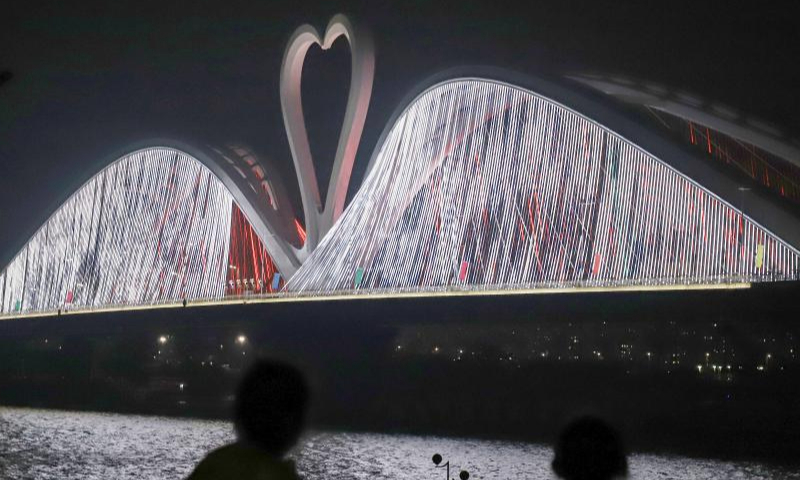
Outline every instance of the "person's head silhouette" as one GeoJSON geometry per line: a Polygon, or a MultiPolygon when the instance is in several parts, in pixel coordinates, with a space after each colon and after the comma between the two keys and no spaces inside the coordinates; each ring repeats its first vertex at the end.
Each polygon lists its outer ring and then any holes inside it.
{"type": "Polygon", "coordinates": [[[275,361],[259,360],[248,370],[240,384],[236,400],[234,421],[240,441],[254,445],[277,457],[283,456],[297,441],[303,429],[309,396],[309,390],[303,374],[290,365],[275,361]]]}
{"type": "Polygon", "coordinates": [[[602,480],[626,476],[628,471],[626,457],[619,434],[615,429],[601,419],[587,416],[576,419],[566,426],[561,433],[556,446],[555,457],[552,463],[553,470],[558,476],[567,480],[602,480]]]}

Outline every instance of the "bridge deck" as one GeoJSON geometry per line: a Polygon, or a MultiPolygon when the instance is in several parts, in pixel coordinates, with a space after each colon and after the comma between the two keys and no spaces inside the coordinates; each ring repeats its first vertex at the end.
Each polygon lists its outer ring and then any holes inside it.
{"type": "Polygon", "coordinates": [[[80,315],[90,313],[107,313],[111,312],[177,308],[270,303],[343,301],[448,297],[550,295],[588,293],[639,292],[721,290],[750,289],[752,285],[748,282],[734,282],[732,283],[697,284],[675,284],[600,286],[539,287],[508,289],[495,289],[475,290],[454,287],[434,290],[408,290],[364,291],[348,290],[321,294],[284,292],[268,294],[256,294],[226,297],[222,299],[207,300],[199,299],[182,302],[170,302],[136,305],[112,305],[97,307],[64,308],[57,310],[0,315],[0,321],[24,318],[49,317],[68,315],[80,315]]]}

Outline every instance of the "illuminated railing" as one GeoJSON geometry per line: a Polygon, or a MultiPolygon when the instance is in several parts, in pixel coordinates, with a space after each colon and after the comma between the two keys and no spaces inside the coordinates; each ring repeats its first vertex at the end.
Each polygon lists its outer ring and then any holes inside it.
{"type": "Polygon", "coordinates": [[[36,311],[6,313],[0,314],[0,321],[30,317],[47,317],[94,313],[130,311],[155,309],[203,307],[265,303],[304,302],[351,300],[364,300],[390,298],[400,299],[407,298],[459,296],[545,295],[562,294],[622,292],[662,292],[686,290],[712,290],[747,289],[752,284],[743,278],[728,277],[730,278],[717,278],[706,284],[646,282],[640,283],[623,282],[602,284],[581,282],[559,283],[554,282],[522,285],[472,287],[465,285],[439,286],[423,288],[392,288],[365,290],[347,289],[322,293],[312,292],[293,292],[283,291],[271,293],[252,293],[240,295],[228,295],[215,299],[194,299],[186,301],[167,299],[136,305],[122,303],[80,307],[72,306],[36,311]]]}

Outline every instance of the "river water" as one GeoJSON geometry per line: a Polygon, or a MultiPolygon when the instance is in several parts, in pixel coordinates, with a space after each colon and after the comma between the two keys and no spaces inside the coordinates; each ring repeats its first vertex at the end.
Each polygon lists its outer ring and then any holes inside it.
{"type": "MultiPolygon", "coordinates": [[[[0,407],[0,479],[114,479],[177,479],[185,477],[206,452],[233,440],[232,426],[228,422],[127,415],[74,412],[0,407]]],[[[300,472],[308,479],[389,479],[440,480],[445,475],[443,471],[435,469],[430,459],[434,453],[440,453],[454,468],[450,476],[457,478],[458,469],[468,469],[472,479],[550,479],[551,448],[547,446],[522,443],[400,435],[323,432],[308,434],[293,454],[300,472]]],[[[630,461],[631,477],[645,479],[699,479],[800,478],[800,472],[756,463],[690,459],[682,457],[653,455],[633,455],[630,461]]]]}

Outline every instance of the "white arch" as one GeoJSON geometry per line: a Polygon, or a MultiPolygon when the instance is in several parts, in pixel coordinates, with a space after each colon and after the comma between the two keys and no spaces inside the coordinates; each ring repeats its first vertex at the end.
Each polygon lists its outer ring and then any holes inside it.
{"type": "Polygon", "coordinates": [[[203,162],[177,148],[155,146],[137,150],[116,160],[92,177],[53,213],[0,274],[0,313],[22,313],[57,310],[63,308],[91,308],[112,305],[134,306],[191,299],[217,299],[225,295],[231,237],[231,219],[234,205],[238,205],[229,189],[203,162]]]}
{"type": "Polygon", "coordinates": [[[298,254],[303,258],[310,254],[341,214],[343,209],[353,165],[362,133],[370,99],[374,74],[374,51],[370,35],[364,30],[357,30],[345,15],[338,14],[330,20],[323,39],[314,27],[306,24],[297,29],[288,42],[282,63],[280,84],[281,102],[285,126],[298,178],[304,210],[307,234],[305,245],[298,254]],[[326,51],[339,36],[344,36],[349,42],[351,54],[351,80],[347,104],[325,202],[322,203],[304,121],[301,93],[302,69],[308,49],[316,44],[326,51]]]}
{"type": "Polygon", "coordinates": [[[286,287],[293,292],[325,292],[349,290],[422,290],[446,288],[494,289],[537,286],[614,285],[653,283],[703,283],[797,279],[800,258],[798,251],[679,171],[613,131],[548,98],[520,88],[490,80],[471,78],[450,80],[428,89],[404,110],[380,144],[366,180],[344,215],[286,287]]]}

